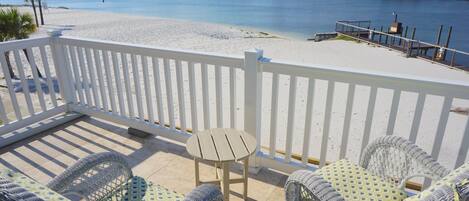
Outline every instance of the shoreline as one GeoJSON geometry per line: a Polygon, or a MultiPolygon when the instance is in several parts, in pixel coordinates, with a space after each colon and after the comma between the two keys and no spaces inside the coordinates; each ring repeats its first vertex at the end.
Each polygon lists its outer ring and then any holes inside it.
{"type": "MultiPolygon", "coordinates": [[[[137,17],[156,18],[170,20],[174,20],[192,23],[205,23],[222,26],[226,26],[237,29],[241,31],[246,32],[246,34],[250,34],[255,33],[262,36],[255,38],[283,38],[291,40],[305,41],[308,39],[297,36],[293,33],[281,32],[277,32],[273,30],[259,28],[253,27],[228,24],[211,22],[195,20],[191,19],[173,18],[158,16],[152,16],[133,14],[116,12],[101,10],[78,9],[74,8],[70,8],[62,6],[58,7],[47,7],[50,9],[69,10],[87,12],[114,14],[125,15],[137,17]]],[[[29,8],[32,8],[32,6],[25,4],[21,5],[7,4],[0,4],[0,8],[5,7],[29,8]]]]}
{"type": "MultiPolygon", "coordinates": [[[[208,22],[202,22],[184,19],[178,19],[100,11],[92,11],[77,9],[48,8],[45,12],[46,24],[39,29],[32,37],[46,36],[46,30],[55,28],[64,29],[64,35],[80,37],[148,45],[180,49],[186,49],[207,52],[242,55],[244,51],[255,48],[264,50],[264,56],[280,60],[287,60],[298,63],[354,68],[383,72],[441,79],[469,81],[469,73],[416,58],[406,58],[400,52],[362,43],[340,40],[329,40],[318,42],[312,42],[270,32],[266,30],[208,22]]],[[[20,11],[32,13],[31,7],[19,6],[20,11]]]]}

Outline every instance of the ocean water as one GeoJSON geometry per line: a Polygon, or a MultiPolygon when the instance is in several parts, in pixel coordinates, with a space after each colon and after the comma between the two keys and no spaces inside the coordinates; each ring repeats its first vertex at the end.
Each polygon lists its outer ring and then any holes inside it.
{"type": "MultiPolygon", "coordinates": [[[[469,52],[469,0],[463,0],[107,0],[103,3],[99,0],[45,0],[49,6],[63,6],[76,9],[122,13],[137,15],[164,17],[227,24],[255,28],[302,39],[306,39],[316,32],[334,31],[336,20],[372,20],[372,27],[387,26],[394,20],[393,12],[397,13],[399,21],[403,22],[404,26],[417,27],[416,38],[423,41],[432,42],[436,41],[436,34],[439,26],[444,24],[446,32],[449,26],[453,26],[453,32],[450,47],[464,51],[469,52]]],[[[0,3],[7,3],[22,4],[24,0],[0,0],[0,3]]],[[[443,40],[446,37],[443,31],[443,40]]]]}

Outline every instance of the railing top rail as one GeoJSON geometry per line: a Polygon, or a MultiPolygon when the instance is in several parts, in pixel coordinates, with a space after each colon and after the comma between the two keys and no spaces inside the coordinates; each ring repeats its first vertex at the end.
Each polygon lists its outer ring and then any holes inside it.
{"type": "Polygon", "coordinates": [[[408,38],[403,37],[390,34],[383,32],[370,29],[350,24],[346,22],[340,21],[338,21],[335,23],[350,27],[357,29],[360,29],[366,31],[372,31],[372,32],[393,37],[401,39],[408,41],[412,41],[417,42],[417,40],[413,40],[408,38]]]}
{"type": "Polygon", "coordinates": [[[379,31],[373,30],[367,28],[361,27],[354,25],[350,24],[346,21],[338,21],[335,23],[339,24],[357,29],[363,30],[366,31],[371,31],[371,32],[389,36],[390,37],[392,37],[404,40],[410,42],[415,42],[430,46],[431,46],[443,49],[449,51],[451,51],[469,56],[469,53],[459,50],[438,45],[433,44],[426,42],[418,40],[406,38],[404,37],[394,35],[379,31]]]}
{"type": "Polygon", "coordinates": [[[40,46],[42,45],[46,45],[50,43],[50,37],[40,37],[36,38],[31,38],[19,40],[14,40],[10,41],[0,42],[0,52],[4,52],[13,50],[22,49],[30,47],[40,46]]]}
{"type": "Polygon", "coordinates": [[[460,51],[462,50],[457,50],[452,48],[448,48],[443,46],[433,44],[426,42],[417,40],[419,41],[416,42],[418,42],[425,45],[432,46],[446,50],[451,51],[462,54],[469,56],[469,53],[468,52],[460,51]]]}
{"type": "Polygon", "coordinates": [[[422,89],[429,91],[438,91],[442,94],[459,98],[469,99],[469,82],[463,81],[446,80],[416,76],[373,71],[369,70],[363,70],[346,67],[341,67],[322,65],[314,65],[288,62],[275,60],[276,61],[262,60],[261,63],[264,64],[264,72],[273,72],[290,75],[309,77],[314,77],[320,79],[329,79],[341,82],[341,81],[366,85],[374,84],[379,85],[385,88],[396,88],[407,89],[418,92],[422,89]]]}
{"type": "Polygon", "coordinates": [[[164,48],[152,46],[131,44],[127,43],[107,41],[102,40],[78,38],[66,36],[59,37],[59,42],[63,44],[85,47],[89,47],[97,49],[107,49],[115,51],[145,55],[147,56],[164,57],[175,59],[185,59],[188,61],[195,61],[199,62],[203,60],[207,60],[207,62],[215,62],[210,64],[214,64],[218,65],[234,67],[243,68],[244,60],[244,56],[237,56],[227,55],[215,53],[209,53],[186,50],[172,49],[168,48],[164,48]]]}
{"type": "Polygon", "coordinates": [[[371,23],[371,20],[340,20],[336,22],[352,23],[360,23],[358,22],[362,23],[361,22],[371,23]]]}

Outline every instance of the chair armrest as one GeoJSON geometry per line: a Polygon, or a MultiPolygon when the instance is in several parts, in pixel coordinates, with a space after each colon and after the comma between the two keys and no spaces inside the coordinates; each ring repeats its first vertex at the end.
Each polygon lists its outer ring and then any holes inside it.
{"type": "Polygon", "coordinates": [[[67,169],[61,174],[52,179],[47,185],[49,188],[67,197],[80,197],[85,198],[88,200],[98,200],[112,193],[126,183],[132,176],[131,168],[126,161],[125,156],[114,152],[105,152],[103,153],[99,153],[93,154],[81,159],[67,169]]]}
{"type": "Polygon", "coordinates": [[[397,185],[401,184],[403,180],[414,177],[417,175],[425,175],[425,176],[436,180],[440,179],[449,173],[448,170],[437,162],[423,150],[416,145],[405,139],[397,136],[383,136],[374,141],[367,146],[362,154],[360,161],[360,166],[380,177],[396,184],[397,185]]]}
{"type": "Polygon", "coordinates": [[[406,186],[406,183],[412,179],[413,178],[420,177],[425,178],[432,179],[434,178],[430,175],[422,174],[413,174],[415,175],[410,175],[404,178],[400,181],[399,188],[403,190],[405,190],[406,186]]]}
{"type": "Polygon", "coordinates": [[[223,195],[218,186],[211,184],[204,184],[199,186],[194,189],[188,194],[185,197],[184,201],[223,201],[223,195]]]}
{"type": "Polygon", "coordinates": [[[285,189],[286,199],[288,201],[311,200],[316,201],[343,201],[345,200],[336,189],[334,189],[330,183],[322,177],[318,175],[313,172],[306,170],[299,170],[292,173],[289,177],[285,185],[285,189]]]}

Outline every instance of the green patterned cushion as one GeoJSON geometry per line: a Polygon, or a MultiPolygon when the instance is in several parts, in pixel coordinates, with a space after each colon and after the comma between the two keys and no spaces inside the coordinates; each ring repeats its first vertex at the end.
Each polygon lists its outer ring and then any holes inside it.
{"type": "Polygon", "coordinates": [[[346,200],[355,200],[359,201],[363,200],[372,201],[370,200],[378,201],[376,200],[399,201],[404,200],[407,196],[406,192],[398,188],[394,184],[384,181],[383,179],[368,172],[364,169],[346,160],[340,160],[320,169],[315,172],[331,183],[332,187],[338,191],[346,200]]]}
{"type": "Polygon", "coordinates": [[[20,186],[39,197],[45,200],[52,200],[56,201],[64,200],[68,200],[68,199],[59,194],[43,185],[20,173],[4,168],[0,167],[0,177],[2,177],[20,186]]]}
{"type": "Polygon", "coordinates": [[[461,166],[455,170],[451,172],[446,176],[438,181],[428,188],[416,195],[408,198],[406,201],[430,200],[440,200],[442,201],[453,200],[454,194],[451,190],[456,190],[456,184],[462,185],[465,179],[469,178],[469,163],[466,163],[461,166]]]}
{"type": "Polygon", "coordinates": [[[145,179],[137,176],[134,176],[121,190],[117,192],[109,198],[109,200],[116,201],[182,201],[184,198],[184,196],[174,191],[169,190],[159,185],[155,185],[150,182],[145,181],[145,179]]]}

